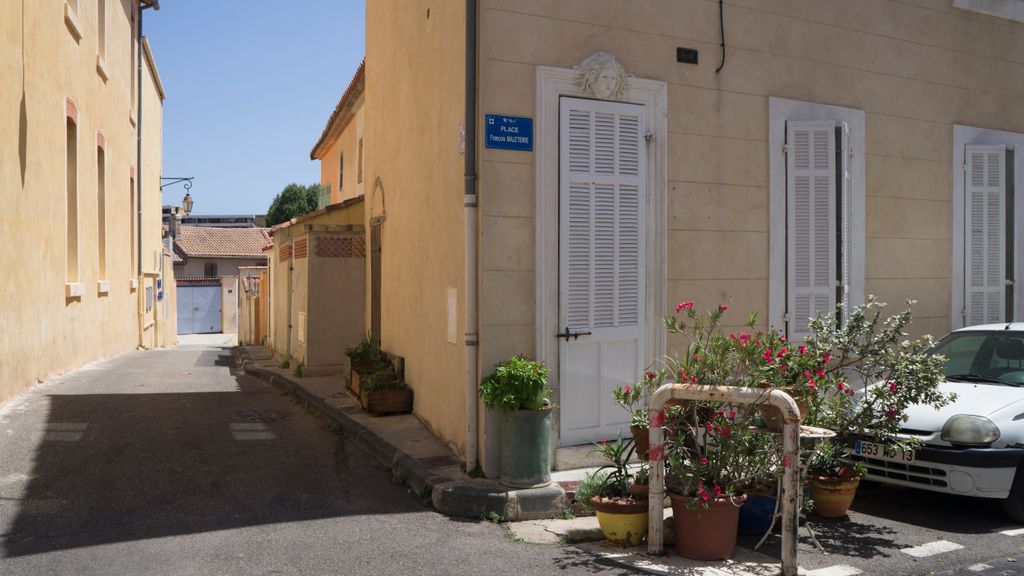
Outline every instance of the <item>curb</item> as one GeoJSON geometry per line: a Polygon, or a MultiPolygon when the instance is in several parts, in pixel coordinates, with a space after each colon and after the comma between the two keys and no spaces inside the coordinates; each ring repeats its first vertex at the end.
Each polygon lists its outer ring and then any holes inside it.
{"type": "Polygon", "coordinates": [[[434,509],[448,516],[477,519],[485,519],[492,515],[497,515],[508,521],[537,520],[550,518],[566,509],[568,502],[564,490],[556,483],[540,488],[514,490],[501,486],[497,481],[480,479],[453,479],[441,473],[401,450],[344,412],[327,404],[323,399],[310,392],[290,376],[283,375],[257,365],[241,347],[235,347],[232,351],[244,373],[290,392],[307,404],[307,409],[326,419],[337,423],[348,438],[353,438],[365,445],[379,462],[389,470],[396,479],[408,485],[413,492],[425,498],[429,493],[434,509]]]}

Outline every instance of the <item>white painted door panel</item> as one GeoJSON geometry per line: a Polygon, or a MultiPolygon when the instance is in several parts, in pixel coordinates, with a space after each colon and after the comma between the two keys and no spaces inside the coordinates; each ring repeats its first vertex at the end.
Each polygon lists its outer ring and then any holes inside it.
{"type": "Polygon", "coordinates": [[[611,438],[628,428],[628,414],[614,403],[612,393],[615,388],[636,382],[643,368],[644,348],[645,240],[646,164],[644,107],[637,105],[562,97],[560,104],[559,333],[574,335],[559,340],[559,371],[561,415],[560,443],[564,446],[611,438]]]}

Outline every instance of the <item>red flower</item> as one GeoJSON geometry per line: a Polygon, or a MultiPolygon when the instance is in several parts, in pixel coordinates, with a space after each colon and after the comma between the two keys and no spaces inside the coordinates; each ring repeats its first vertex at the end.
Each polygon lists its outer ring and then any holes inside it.
{"type": "Polygon", "coordinates": [[[714,483],[714,489],[716,493],[716,496],[721,497],[722,495],[722,490],[720,486],[716,483],[715,485],[714,483]]]}
{"type": "Polygon", "coordinates": [[[820,369],[816,371],[816,375],[823,378],[825,375],[825,371],[820,369]]]}
{"type": "Polygon", "coordinates": [[[837,389],[840,391],[844,391],[846,386],[844,382],[840,381],[837,385],[837,389]]]}
{"type": "Polygon", "coordinates": [[[707,465],[709,461],[707,457],[706,456],[702,456],[700,460],[700,465],[707,465]]]}
{"type": "Polygon", "coordinates": [[[724,312],[728,310],[728,305],[724,304],[720,304],[722,305],[719,305],[718,309],[720,312],[724,312]]]}
{"type": "Polygon", "coordinates": [[[810,378],[812,375],[813,374],[809,371],[805,371],[803,374],[805,377],[810,378]]]}
{"type": "Polygon", "coordinates": [[[645,371],[645,377],[650,380],[654,380],[655,378],[655,374],[649,371],[645,371]]]}
{"type": "Polygon", "coordinates": [[[706,423],[705,426],[706,431],[710,432],[714,430],[714,426],[713,424],[709,422],[710,423],[706,423]]]}
{"type": "Polygon", "coordinates": [[[735,419],[736,415],[735,411],[731,410],[730,411],[728,415],[728,419],[733,420],[735,419]]]}
{"type": "Polygon", "coordinates": [[[895,417],[895,411],[891,409],[890,408],[887,412],[887,417],[891,419],[895,417]]]}
{"type": "Polygon", "coordinates": [[[632,390],[632,388],[628,385],[624,387],[623,391],[627,394],[631,392],[632,390]]]}
{"type": "Polygon", "coordinates": [[[675,309],[676,313],[678,313],[683,310],[690,310],[693,306],[693,301],[684,301],[677,305],[675,309]]]}
{"type": "Polygon", "coordinates": [[[800,355],[801,354],[802,355],[806,353],[806,346],[804,345],[800,345],[798,349],[800,355]]]}
{"type": "Polygon", "coordinates": [[[823,357],[823,361],[824,363],[828,363],[831,359],[832,358],[830,354],[831,353],[826,352],[823,357]]]}
{"type": "Polygon", "coordinates": [[[891,381],[890,380],[889,385],[890,392],[895,393],[897,389],[897,384],[895,381],[891,381]]]}
{"type": "Polygon", "coordinates": [[[720,433],[721,437],[725,438],[729,436],[730,434],[730,426],[726,425],[726,426],[722,427],[720,431],[720,433]]]}

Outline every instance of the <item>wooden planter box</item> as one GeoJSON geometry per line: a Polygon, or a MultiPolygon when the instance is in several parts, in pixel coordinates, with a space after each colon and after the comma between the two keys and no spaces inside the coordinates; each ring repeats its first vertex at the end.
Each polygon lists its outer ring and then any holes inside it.
{"type": "Polygon", "coordinates": [[[364,391],[359,395],[362,407],[375,416],[411,413],[413,408],[413,390],[407,387],[403,389],[371,392],[364,391]]]}

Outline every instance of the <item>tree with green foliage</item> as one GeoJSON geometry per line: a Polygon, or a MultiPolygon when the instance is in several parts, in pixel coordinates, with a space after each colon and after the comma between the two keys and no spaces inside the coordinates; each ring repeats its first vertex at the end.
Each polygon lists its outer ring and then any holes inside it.
{"type": "Polygon", "coordinates": [[[319,184],[305,186],[293,183],[286,186],[280,193],[276,195],[267,211],[266,220],[266,226],[270,227],[316,210],[318,206],[318,198],[321,188],[319,184]]]}

